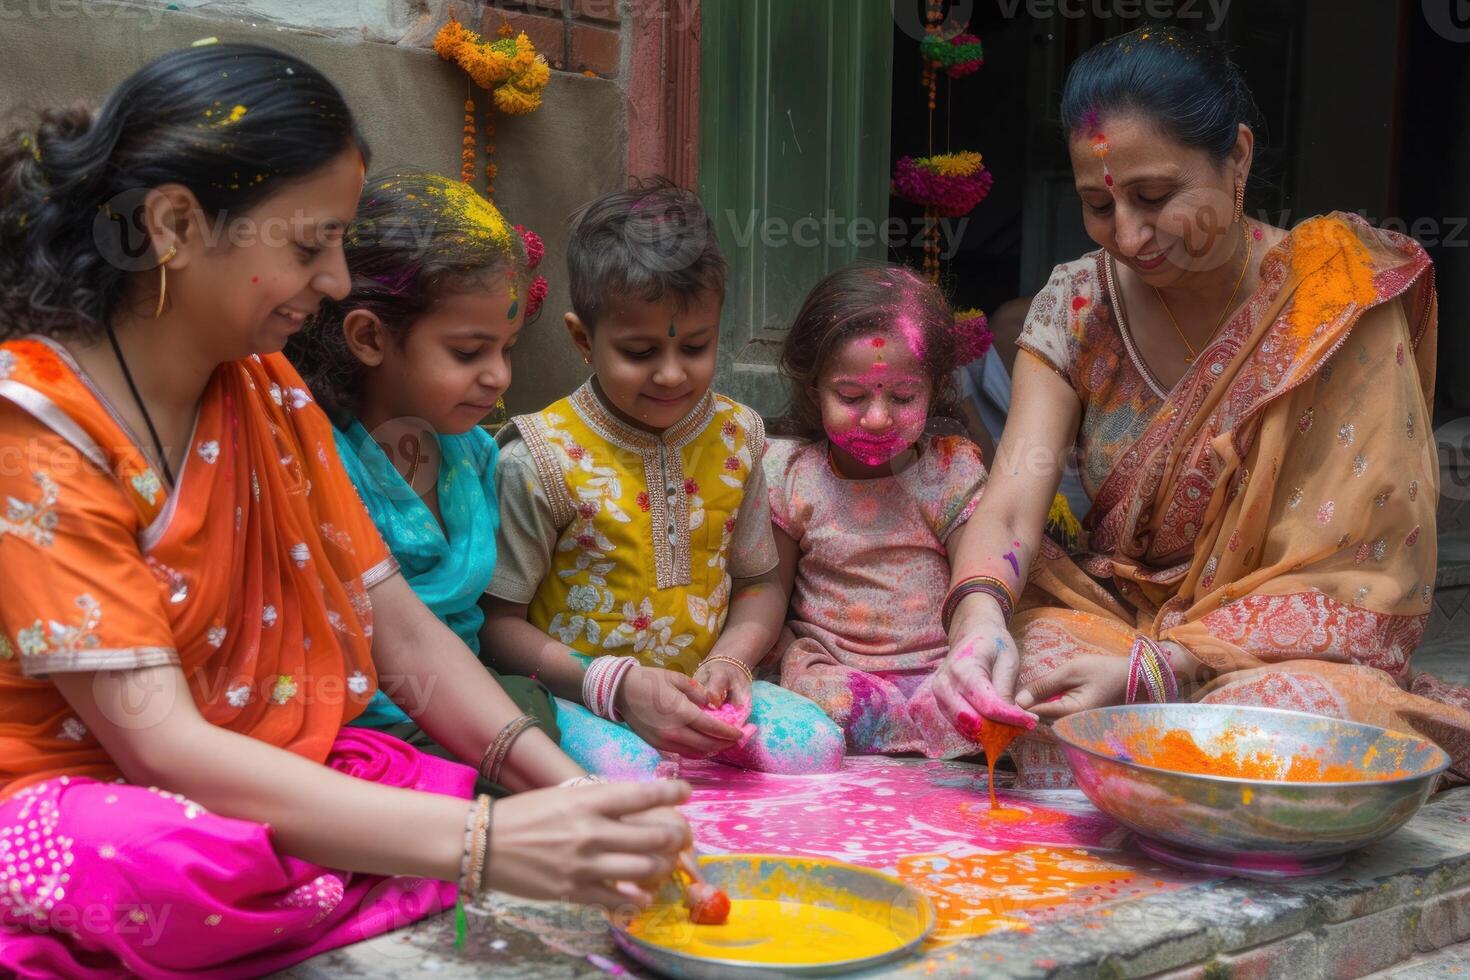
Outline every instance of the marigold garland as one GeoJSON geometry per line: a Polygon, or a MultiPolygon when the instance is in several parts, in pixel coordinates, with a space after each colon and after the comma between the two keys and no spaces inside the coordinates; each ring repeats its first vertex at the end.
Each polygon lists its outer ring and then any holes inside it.
{"type": "Polygon", "coordinates": [[[457,64],[468,73],[473,82],[492,93],[496,109],[509,114],[526,114],[540,107],[542,91],[550,79],[550,68],[544,57],[538,55],[528,36],[523,32],[513,38],[503,37],[488,43],[452,17],[435,37],[434,49],[441,57],[457,64]]]}
{"type": "Polygon", "coordinates": [[[475,133],[475,105],[472,99],[467,97],[464,104],[465,116],[463,131],[463,140],[461,178],[465,183],[472,183],[474,175],[476,138],[475,133]]]}
{"type": "Polygon", "coordinates": [[[988,195],[994,176],[983,166],[980,154],[972,152],[934,154],[934,112],[937,106],[937,77],[942,70],[952,79],[972,74],[985,64],[981,37],[967,32],[965,23],[949,30],[945,24],[945,0],[924,0],[925,15],[924,36],[919,42],[922,67],[920,81],[927,94],[929,157],[904,156],[897,162],[891,183],[892,195],[923,207],[923,271],[930,281],[938,284],[941,274],[940,217],[963,217],[988,195]]]}
{"type": "MultiPolygon", "coordinates": [[[[495,110],[515,115],[533,112],[541,106],[542,91],[550,80],[550,67],[523,31],[517,35],[507,22],[502,22],[497,31],[497,39],[488,42],[451,16],[435,37],[433,48],[440,57],[457,65],[467,73],[471,82],[490,92],[492,97],[485,121],[486,180],[485,199],[492,199],[499,167],[494,162],[495,110]]],[[[465,101],[461,180],[472,188],[475,174],[476,140],[475,102],[468,95],[465,101]]],[[[549,291],[549,285],[544,276],[536,275],[527,290],[525,314],[529,318],[539,310],[549,291]]],[[[538,235],[518,224],[516,228],[525,243],[528,269],[534,270],[544,256],[544,244],[538,235]]],[[[498,406],[500,416],[504,415],[503,406],[498,406]]]]}

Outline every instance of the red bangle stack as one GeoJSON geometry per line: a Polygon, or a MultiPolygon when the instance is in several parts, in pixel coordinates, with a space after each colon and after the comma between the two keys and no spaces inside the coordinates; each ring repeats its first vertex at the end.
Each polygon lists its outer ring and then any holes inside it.
{"type": "Polygon", "coordinates": [[[1015,594],[1004,581],[994,576],[986,575],[978,575],[965,578],[950,589],[942,603],[941,618],[944,630],[948,632],[955,610],[963,599],[972,594],[981,593],[989,595],[996,600],[1002,611],[1004,619],[1008,624],[1015,612],[1016,600],[1015,594]]]}

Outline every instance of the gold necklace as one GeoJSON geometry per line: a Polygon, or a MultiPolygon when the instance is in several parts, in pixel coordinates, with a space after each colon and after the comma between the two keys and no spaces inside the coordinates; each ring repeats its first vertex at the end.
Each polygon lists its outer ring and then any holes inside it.
{"type": "MultiPolygon", "coordinates": [[[[1232,292],[1214,328],[1205,342],[1206,346],[1212,340],[1224,324],[1227,316],[1235,306],[1235,300],[1246,273],[1250,266],[1253,250],[1253,243],[1242,222],[1242,234],[1247,244],[1247,250],[1245,260],[1232,292]]],[[[1181,341],[1189,353],[1184,359],[1187,364],[1193,364],[1198,355],[1186,337],[1164,298],[1157,287],[1153,287],[1156,296],[1163,307],[1181,341]]]]}

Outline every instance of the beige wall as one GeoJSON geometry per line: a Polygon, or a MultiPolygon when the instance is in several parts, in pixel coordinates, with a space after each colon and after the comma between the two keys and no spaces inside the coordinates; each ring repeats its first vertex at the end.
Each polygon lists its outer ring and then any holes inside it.
{"type": "MultiPolygon", "coordinates": [[[[0,110],[8,114],[18,105],[100,100],[114,83],[155,55],[204,37],[264,43],[288,50],[318,66],[341,87],[362,124],[373,151],[372,169],[414,167],[452,174],[458,173],[465,74],[423,48],[373,42],[350,36],[327,37],[192,12],[79,0],[27,0],[6,4],[0,15],[0,110]]],[[[529,328],[517,352],[515,381],[507,400],[512,413],[537,408],[569,391],[583,376],[581,359],[573,354],[560,320],[568,305],[564,269],[567,214],[584,200],[622,184],[627,151],[625,98],[617,81],[554,71],[542,108],[529,116],[497,118],[497,202],[512,220],[538,231],[547,241],[547,258],[542,267],[552,288],[538,323],[529,328]]]]}

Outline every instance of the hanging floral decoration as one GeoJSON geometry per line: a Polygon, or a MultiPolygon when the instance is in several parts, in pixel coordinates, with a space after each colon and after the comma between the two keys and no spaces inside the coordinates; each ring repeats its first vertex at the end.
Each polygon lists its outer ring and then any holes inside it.
{"type": "MultiPolygon", "coordinates": [[[[543,90],[550,79],[550,67],[524,32],[514,36],[509,24],[501,23],[496,41],[487,42],[452,16],[435,36],[434,49],[441,58],[456,64],[468,74],[470,82],[490,92],[492,97],[485,120],[486,180],[486,197],[493,197],[498,168],[494,162],[495,110],[514,115],[530,113],[541,106],[543,90]]],[[[465,106],[464,147],[462,153],[461,179],[473,184],[476,140],[474,100],[467,95],[465,106]]]]}
{"type": "Polygon", "coordinates": [[[892,192],[901,199],[935,210],[940,216],[959,217],[967,214],[987,196],[993,184],[993,175],[983,166],[981,154],[973,151],[916,158],[905,156],[897,162],[892,183],[892,192]]]}
{"type": "Polygon", "coordinates": [[[978,307],[955,311],[954,331],[958,361],[962,364],[972,363],[984,357],[992,345],[994,337],[988,327],[988,316],[978,307]]]}
{"type": "Polygon", "coordinates": [[[934,33],[927,35],[920,43],[921,57],[937,69],[945,71],[950,78],[960,78],[974,73],[985,64],[982,42],[979,36],[967,33],[961,33],[948,36],[934,33]]]}
{"type": "Polygon", "coordinates": [[[925,37],[919,42],[922,63],[921,84],[927,93],[929,155],[922,157],[904,156],[897,161],[891,183],[892,195],[924,208],[923,271],[932,282],[939,283],[941,273],[940,218],[965,216],[989,194],[994,177],[983,165],[980,153],[972,152],[934,154],[934,114],[937,104],[938,75],[942,70],[951,80],[975,73],[985,62],[981,37],[967,32],[963,23],[952,29],[946,29],[944,0],[925,0],[925,37]]]}
{"type": "Polygon", "coordinates": [[[915,158],[906,155],[897,161],[891,187],[894,196],[923,207],[925,218],[924,247],[924,270],[932,281],[938,282],[940,271],[940,217],[960,217],[966,215],[987,196],[993,183],[993,175],[983,166],[981,154],[972,151],[915,158]]]}
{"type": "MultiPolygon", "coordinates": [[[[521,116],[539,109],[542,103],[542,93],[550,79],[550,67],[525,33],[515,33],[508,23],[502,22],[493,41],[486,40],[451,16],[435,37],[433,48],[442,59],[452,62],[467,73],[469,84],[485,89],[491,95],[485,114],[484,133],[486,160],[484,197],[492,200],[498,168],[494,160],[495,112],[521,116]]],[[[469,185],[474,185],[477,141],[475,103],[471,92],[466,93],[460,180],[469,185]]],[[[550,289],[545,277],[536,275],[527,290],[524,315],[529,318],[539,311],[550,289]]],[[[544,258],[544,244],[537,234],[517,224],[525,246],[528,270],[534,270],[544,258]]],[[[488,424],[493,428],[508,419],[503,399],[498,402],[488,424]]]]}
{"type": "Polygon", "coordinates": [[[544,57],[537,53],[528,36],[523,32],[512,38],[507,24],[502,27],[504,34],[490,43],[451,17],[435,38],[434,49],[441,57],[459,65],[476,85],[491,92],[497,109],[511,115],[530,113],[541,106],[543,90],[550,78],[550,68],[544,57]]]}

